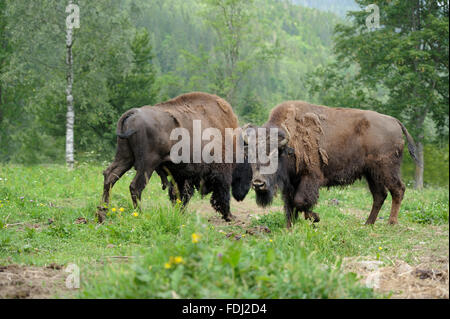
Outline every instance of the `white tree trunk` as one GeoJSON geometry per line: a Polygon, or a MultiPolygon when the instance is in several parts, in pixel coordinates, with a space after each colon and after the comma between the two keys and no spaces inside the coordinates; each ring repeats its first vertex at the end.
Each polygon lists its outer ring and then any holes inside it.
{"type": "Polygon", "coordinates": [[[415,175],[415,188],[420,190],[423,189],[424,184],[424,180],[423,176],[424,172],[424,147],[422,141],[417,141],[416,146],[417,155],[421,164],[420,166],[416,164],[415,175]]]}
{"type": "Polygon", "coordinates": [[[421,190],[424,186],[424,165],[425,167],[424,158],[424,123],[428,110],[425,109],[421,114],[417,116],[416,126],[419,132],[416,141],[416,150],[417,156],[419,160],[419,164],[416,163],[415,176],[415,188],[421,190]]]}
{"type": "MultiPolygon", "coordinates": [[[[73,97],[72,93],[73,81],[73,57],[72,53],[73,37],[73,28],[67,28],[66,39],[66,43],[67,55],[66,59],[67,69],[67,79],[66,98],[67,104],[66,127],[66,163],[69,169],[73,169],[74,163],[74,124],[75,116],[73,104],[73,97]]],[[[69,1],[70,5],[73,1],[69,1]]]]}

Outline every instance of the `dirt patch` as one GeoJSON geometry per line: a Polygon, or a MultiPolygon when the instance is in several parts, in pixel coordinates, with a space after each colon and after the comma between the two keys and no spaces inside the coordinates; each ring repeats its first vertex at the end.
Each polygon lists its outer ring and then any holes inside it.
{"type": "Polygon", "coordinates": [[[214,210],[210,205],[209,201],[204,200],[189,204],[189,209],[196,211],[207,218],[210,223],[216,226],[235,226],[246,227],[250,226],[252,218],[258,219],[263,215],[267,214],[276,209],[283,209],[276,207],[270,210],[258,207],[254,200],[249,200],[242,202],[238,202],[233,199],[230,202],[231,209],[230,209],[234,217],[235,217],[233,221],[229,222],[224,221],[219,213],[214,210]]]}
{"type": "Polygon", "coordinates": [[[75,220],[75,224],[87,224],[88,222],[84,217],[80,217],[75,220]]]}
{"type": "Polygon", "coordinates": [[[252,227],[247,229],[246,232],[248,234],[253,235],[258,234],[271,233],[271,231],[267,226],[263,226],[259,225],[259,226],[252,227]]]}
{"type": "Polygon", "coordinates": [[[383,294],[391,294],[391,298],[400,299],[424,299],[449,298],[449,256],[435,259],[424,259],[422,263],[416,266],[412,266],[405,262],[400,260],[395,260],[391,266],[384,266],[383,262],[365,257],[356,257],[344,258],[343,266],[345,271],[349,272],[353,272],[361,276],[361,282],[368,287],[373,289],[377,292],[383,294]]]}
{"type": "Polygon", "coordinates": [[[63,267],[60,265],[52,264],[46,267],[25,266],[17,265],[0,266],[0,298],[25,299],[36,299],[51,298],[57,295],[69,294],[71,291],[65,287],[65,280],[68,274],[64,272],[63,267]]]}

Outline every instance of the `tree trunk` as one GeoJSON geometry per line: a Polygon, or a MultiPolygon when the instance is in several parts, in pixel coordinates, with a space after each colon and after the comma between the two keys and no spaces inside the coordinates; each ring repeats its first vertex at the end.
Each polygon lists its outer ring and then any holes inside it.
{"type": "Polygon", "coordinates": [[[417,116],[416,121],[416,126],[419,132],[416,141],[416,151],[419,162],[420,163],[416,163],[415,176],[415,189],[422,189],[424,185],[424,180],[423,176],[424,170],[424,123],[428,110],[424,109],[420,115],[415,115],[417,116]]]}
{"type": "Polygon", "coordinates": [[[421,165],[416,164],[415,175],[415,188],[421,190],[419,189],[423,189],[424,181],[423,175],[424,171],[424,148],[423,143],[421,140],[416,143],[416,148],[417,156],[419,160],[421,165]]]}
{"type": "Polygon", "coordinates": [[[0,82],[0,125],[2,121],[2,116],[3,118],[2,113],[2,87],[0,82]]]}
{"type": "MultiPolygon", "coordinates": [[[[66,127],[66,163],[69,169],[73,169],[74,163],[74,120],[75,116],[73,104],[73,97],[72,93],[73,81],[73,57],[72,53],[73,37],[73,29],[68,27],[66,35],[66,43],[67,55],[66,59],[67,69],[67,79],[66,98],[67,104],[66,127]]],[[[73,1],[69,1],[70,5],[73,1]]]]}

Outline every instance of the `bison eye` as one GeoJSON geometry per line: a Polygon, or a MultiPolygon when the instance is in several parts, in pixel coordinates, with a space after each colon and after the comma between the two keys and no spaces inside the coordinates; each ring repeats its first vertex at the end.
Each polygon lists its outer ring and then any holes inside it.
{"type": "Polygon", "coordinates": [[[289,147],[285,147],[285,151],[287,155],[294,155],[295,152],[293,148],[289,147]]]}

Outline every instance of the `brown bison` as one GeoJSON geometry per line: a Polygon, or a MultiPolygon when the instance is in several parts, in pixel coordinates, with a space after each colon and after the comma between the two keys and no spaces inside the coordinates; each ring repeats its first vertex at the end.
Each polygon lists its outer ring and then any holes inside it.
{"type": "MultiPolygon", "coordinates": [[[[168,185],[170,198],[174,203],[177,199],[182,201],[183,205],[187,205],[196,188],[203,196],[212,192],[210,203],[214,209],[221,213],[223,218],[228,221],[233,217],[230,211],[230,185],[234,198],[239,201],[243,199],[250,188],[251,174],[251,169],[249,165],[237,164],[233,161],[220,160],[225,156],[225,140],[217,141],[223,152],[218,152],[220,159],[211,163],[206,163],[202,157],[200,161],[195,161],[196,152],[193,139],[189,140],[188,149],[193,150],[186,161],[174,161],[171,157],[171,149],[178,141],[171,139],[172,132],[176,129],[183,129],[190,134],[190,138],[195,136],[194,121],[201,123],[202,129],[213,128],[219,131],[223,139],[227,136],[225,129],[238,129],[234,134],[240,134],[238,126],[238,121],[230,105],[223,99],[217,96],[199,92],[194,92],[179,96],[169,101],[152,106],[145,106],[129,110],[122,115],[117,124],[117,147],[115,159],[104,172],[104,180],[103,203],[98,208],[97,214],[99,222],[103,222],[109,201],[110,190],[120,177],[132,167],[136,169],[136,174],[130,185],[130,192],[135,209],[141,199],[141,194],[151,176],[154,171],[160,176],[164,190],[168,185]],[[169,175],[173,180],[168,180],[169,175]]],[[[206,141],[202,140],[201,148],[205,147],[206,141]]],[[[233,134],[233,144],[237,143],[233,134]]]]}
{"type": "MultiPolygon", "coordinates": [[[[333,108],[315,105],[300,101],[289,101],[281,104],[272,110],[269,120],[262,128],[278,128],[278,152],[272,152],[270,156],[278,156],[278,166],[275,174],[261,174],[262,164],[258,161],[252,164],[252,186],[256,193],[257,203],[263,207],[270,204],[279,187],[284,198],[287,227],[290,228],[293,218],[298,218],[298,212],[303,212],[306,218],[319,222],[319,215],[310,210],[318,201],[320,187],[327,187],[352,184],[355,180],[365,176],[373,197],[373,205],[366,224],[373,224],[387,196],[388,189],[392,196],[392,205],[389,223],[396,224],[401,202],[406,188],[400,177],[400,170],[404,144],[403,133],[406,137],[410,154],[417,161],[414,146],[414,141],[402,123],[395,118],[372,111],[342,108],[333,108]]],[[[250,132],[248,124],[243,130],[243,137],[247,144],[250,132]]]]}

